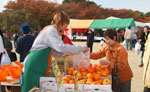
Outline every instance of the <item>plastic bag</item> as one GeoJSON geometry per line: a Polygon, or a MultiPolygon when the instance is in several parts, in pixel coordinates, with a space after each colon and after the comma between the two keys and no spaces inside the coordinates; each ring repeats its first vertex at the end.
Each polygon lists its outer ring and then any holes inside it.
{"type": "Polygon", "coordinates": [[[6,51],[6,48],[4,52],[2,55],[1,61],[1,65],[7,65],[11,64],[11,61],[6,51]]]}
{"type": "Polygon", "coordinates": [[[74,55],[72,59],[73,59],[73,66],[76,66],[78,69],[82,67],[88,68],[88,67],[90,63],[90,52],[86,52],[88,53],[82,53],[75,55],[74,55]]]}
{"type": "Polygon", "coordinates": [[[126,40],[123,41],[123,46],[126,46],[126,40]]]}
{"type": "Polygon", "coordinates": [[[140,53],[141,45],[138,41],[135,45],[135,53],[138,55],[140,53]]]}

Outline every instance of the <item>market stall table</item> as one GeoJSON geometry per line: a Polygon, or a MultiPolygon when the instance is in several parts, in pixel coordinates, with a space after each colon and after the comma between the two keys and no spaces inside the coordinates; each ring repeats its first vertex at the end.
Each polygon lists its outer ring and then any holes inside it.
{"type": "Polygon", "coordinates": [[[9,78],[8,76],[7,81],[3,82],[1,82],[2,92],[6,92],[6,87],[9,86],[11,87],[11,92],[21,92],[21,85],[19,83],[19,79],[12,79],[10,76],[9,78]]]}

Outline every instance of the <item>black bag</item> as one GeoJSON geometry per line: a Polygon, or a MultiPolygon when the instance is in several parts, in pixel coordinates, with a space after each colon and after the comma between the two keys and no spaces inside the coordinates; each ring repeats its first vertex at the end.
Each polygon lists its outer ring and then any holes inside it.
{"type": "Polygon", "coordinates": [[[114,69],[112,69],[112,84],[111,85],[112,91],[117,92],[121,91],[120,90],[120,75],[117,73],[119,73],[118,64],[116,63],[114,63],[114,69]]]}

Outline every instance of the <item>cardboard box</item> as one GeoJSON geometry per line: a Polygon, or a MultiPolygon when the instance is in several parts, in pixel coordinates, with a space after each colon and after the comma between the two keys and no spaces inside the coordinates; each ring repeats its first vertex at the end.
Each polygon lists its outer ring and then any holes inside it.
{"type": "Polygon", "coordinates": [[[58,87],[55,77],[40,77],[40,89],[44,90],[40,92],[65,92],[66,92],[63,85],[58,89],[58,87]],[[58,90],[59,90],[60,91],[58,91],[58,90]]]}
{"type": "Polygon", "coordinates": [[[49,89],[53,92],[57,91],[57,83],[55,77],[41,77],[40,80],[40,88],[43,89],[49,89]]]}
{"type": "Polygon", "coordinates": [[[111,87],[111,85],[84,85],[84,91],[82,92],[112,92],[111,87]]]}
{"type": "MultiPolygon", "coordinates": [[[[74,92],[75,91],[74,88],[74,84],[63,84],[64,89],[68,92],[74,92]]],[[[85,85],[79,84],[78,86],[78,90],[81,92],[83,92],[83,86],[85,85]]]]}

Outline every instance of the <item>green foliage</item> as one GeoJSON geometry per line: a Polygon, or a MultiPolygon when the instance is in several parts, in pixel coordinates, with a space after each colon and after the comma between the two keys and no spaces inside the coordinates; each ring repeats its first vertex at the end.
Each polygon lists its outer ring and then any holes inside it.
{"type": "Polygon", "coordinates": [[[27,8],[24,8],[20,10],[5,10],[2,14],[2,19],[3,17],[1,24],[1,26],[5,27],[5,31],[6,30],[10,32],[14,32],[16,29],[19,33],[20,27],[21,24],[26,22],[30,24],[32,32],[33,30],[34,32],[34,30],[39,24],[37,20],[33,17],[31,13],[27,8]]]}
{"type": "Polygon", "coordinates": [[[62,4],[71,3],[71,0],[64,0],[63,2],[64,3],[62,4]]]}
{"type": "Polygon", "coordinates": [[[146,17],[150,17],[150,12],[147,12],[147,14],[146,12],[144,16],[146,17]]]}

